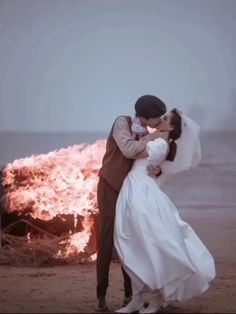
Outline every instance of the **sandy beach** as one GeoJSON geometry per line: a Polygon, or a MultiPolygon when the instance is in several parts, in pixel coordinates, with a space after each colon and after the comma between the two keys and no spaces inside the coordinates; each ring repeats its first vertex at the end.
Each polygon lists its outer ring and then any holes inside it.
{"type": "MultiPolygon", "coordinates": [[[[217,276],[207,292],[197,298],[186,302],[174,304],[159,312],[174,313],[236,313],[236,307],[236,210],[235,206],[236,200],[235,188],[236,184],[236,170],[235,156],[236,152],[235,135],[214,134],[202,138],[203,158],[200,166],[192,171],[178,175],[163,188],[177,206],[181,216],[185,221],[189,222],[212,254],[215,260],[217,276]]],[[[92,312],[96,304],[96,282],[95,263],[89,264],[47,267],[20,267],[4,265],[0,265],[0,313],[6,313],[14,312],[21,313],[87,313],[92,312]]],[[[118,262],[112,262],[110,276],[110,285],[107,298],[110,313],[121,306],[123,295],[121,270],[118,262]]]]}
{"type": "MultiPolygon", "coordinates": [[[[30,268],[8,266],[0,265],[0,312],[5,313],[15,312],[20,313],[86,313],[92,312],[96,303],[95,294],[95,285],[96,281],[95,264],[85,264],[85,265],[30,268]]],[[[214,256],[216,263],[217,276],[209,289],[205,294],[187,302],[173,304],[160,312],[173,313],[236,313],[236,242],[232,239],[236,239],[236,232],[235,228],[236,220],[236,213],[231,211],[227,211],[221,214],[217,211],[213,210],[209,210],[202,215],[201,212],[185,211],[180,215],[191,224],[214,256]]],[[[110,312],[120,307],[123,295],[121,271],[118,263],[113,262],[111,266],[110,281],[110,285],[107,298],[110,312]]]]}

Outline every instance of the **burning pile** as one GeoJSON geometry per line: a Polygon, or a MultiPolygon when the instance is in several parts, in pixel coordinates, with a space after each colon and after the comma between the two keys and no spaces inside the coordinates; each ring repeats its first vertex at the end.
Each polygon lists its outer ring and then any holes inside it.
{"type": "MultiPolygon", "coordinates": [[[[52,251],[53,258],[66,260],[72,257],[79,262],[81,255],[84,260],[89,260],[94,259],[94,254],[96,251],[96,247],[91,239],[96,231],[94,225],[98,210],[96,200],[96,189],[98,177],[97,175],[101,164],[105,148],[105,140],[101,140],[90,145],[86,144],[76,145],[51,152],[47,154],[38,155],[16,160],[14,162],[7,164],[3,171],[2,183],[4,188],[3,203],[5,211],[9,213],[16,213],[23,218],[28,217],[31,226],[32,234],[27,233],[26,237],[19,239],[32,248],[35,238],[37,238],[37,245],[34,249],[39,245],[39,240],[46,237],[49,242],[50,232],[43,232],[42,228],[36,228],[39,232],[35,232],[33,221],[49,222],[59,217],[64,221],[69,217],[73,217],[73,228],[66,234],[61,235],[55,242],[55,236],[51,238],[54,248],[52,251]],[[55,251],[56,242],[60,244],[56,253],[55,251]]],[[[4,249],[9,253],[16,238],[15,236],[9,233],[9,226],[3,230],[4,249]]]]}

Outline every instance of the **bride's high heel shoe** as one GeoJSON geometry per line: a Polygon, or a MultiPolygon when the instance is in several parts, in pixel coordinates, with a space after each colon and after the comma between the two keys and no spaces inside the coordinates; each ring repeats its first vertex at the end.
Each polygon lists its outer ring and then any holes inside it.
{"type": "Polygon", "coordinates": [[[139,313],[156,313],[161,307],[163,303],[160,294],[152,294],[149,300],[149,305],[145,308],[140,309],[139,313]]]}
{"type": "Polygon", "coordinates": [[[132,313],[136,311],[139,311],[144,306],[144,302],[142,296],[143,295],[134,295],[131,300],[126,306],[119,309],[114,312],[117,313],[132,313]]]}

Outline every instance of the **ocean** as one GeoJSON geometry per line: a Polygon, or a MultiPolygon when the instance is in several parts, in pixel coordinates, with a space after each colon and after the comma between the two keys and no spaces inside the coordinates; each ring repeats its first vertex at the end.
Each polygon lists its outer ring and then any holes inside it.
{"type": "MultiPolygon", "coordinates": [[[[173,176],[163,187],[164,192],[166,192],[170,199],[181,209],[186,210],[190,209],[203,210],[213,209],[222,211],[227,210],[236,210],[236,132],[219,131],[215,132],[201,132],[202,160],[197,168],[173,176]]],[[[34,154],[47,153],[53,150],[67,147],[72,145],[84,143],[94,143],[97,139],[106,139],[107,133],[105,132],[52,133],[42,132],[44,133],[26,133],[2,132],[0,135],[0,167],[3,168],[6,163],[11,162],[16,159],[25,157],[34,154]]]]}

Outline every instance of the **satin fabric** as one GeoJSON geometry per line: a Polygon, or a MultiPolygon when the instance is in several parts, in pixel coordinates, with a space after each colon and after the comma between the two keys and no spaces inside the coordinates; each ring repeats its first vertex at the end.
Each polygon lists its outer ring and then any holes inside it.
{"type": "Polygon", "coordinates": [[[213,257],[189,224],[182,220],[177,209],[165,193],[161,192],[159,180],[152,177],[147,174],[146,169],[148,163],[158,161],[159,164],[165,158],[168,146],[164,140],[158,139],[148,143],[149,158],[135,161],[132,168],[124,182],[117,201],[114,231],[114,244],[121,262],[126,271],[130,275],[132,282],[132,286],[135,294],[148,289],[154,290],[158,289],[162,289],[163,296],[166,301],[185,300],[199,295],[207,290],[210,282],[215,278],[215,266],[213,257]]]}

